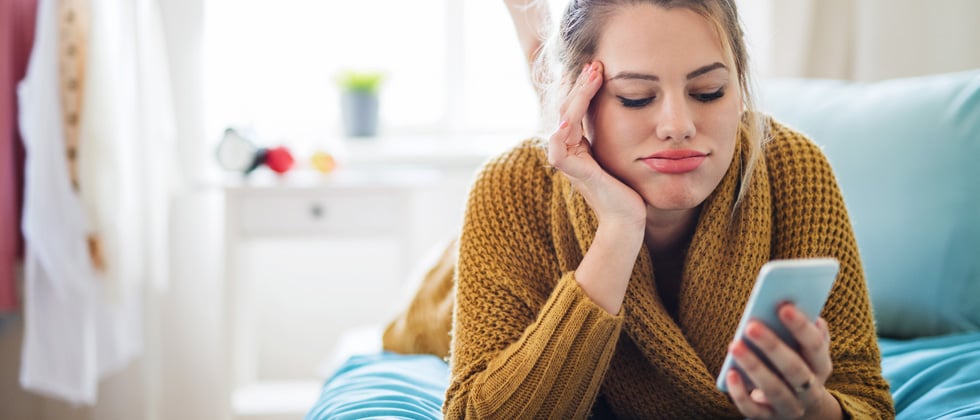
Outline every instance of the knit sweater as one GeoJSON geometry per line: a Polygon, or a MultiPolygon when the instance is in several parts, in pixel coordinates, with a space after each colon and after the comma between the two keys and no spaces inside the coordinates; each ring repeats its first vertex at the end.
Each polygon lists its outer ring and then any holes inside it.
{"type": "Polygon", "coordinates": [[[883,379],[871,308],[858,251],[842,197],[829,164],[818,148],[804,136],[771,122],[772,141],[764,146],[764,157],[752,172],[750,189],[733,212],[746,149],[740,136],[735,158],[717,189],[704,201],[683,267],[675,317],[668,313],[659,297],[651,257],[645,246],[638,254],[620,314],[610,315],[585,295],[573,274],[593,240],[598,224],[594,213],[564,175],[549,166],[542,141],[529,140],[486,164],[471,189],[459,246],[451,350],[451,381],[443,409],[447,418],[584,418],[588,416],[631,418],[743,418],[731,401],[715,388],[715,380],[760,267],[771,259],[833,257],[840,261],[840,273],[822,313],[830,328],[833,371],[825,386],[851,418],[893,418],[894,410],[887,382],[883,379]]]}

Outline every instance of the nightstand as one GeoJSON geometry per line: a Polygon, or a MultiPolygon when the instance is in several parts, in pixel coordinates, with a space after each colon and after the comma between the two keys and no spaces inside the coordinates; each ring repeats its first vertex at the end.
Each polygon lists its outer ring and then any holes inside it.
{"type": "MultiPolygon", "coordinates": [[[[238,179],[226,182],[223,189],[225,202],[224,323],[229,390],[228,401],[233,418],[273,418],[304,413],[313,403],[322,384],[320,380],[262,382],[258,371],[259,357],[256,333],[256,280],[243,272],[243,246],[253,241],[287,238],[307,238],[339,241],[369,238],[386,238],[397,243],[397,258],[385,260],[384,264],[394,264],[396,272],[407,273],[423,252],[444,234],[431,226],[446,223],[444,189],[447,177],[442,171],[428,169],[387,167],[383,169],[365,167],[365,169],[342,169],[328,175],[299,171],[278,178],[270,173],[257,173],[248,179],[238,179]]],[[[387,280],[377,287],[395,287],[402,278],[387,280]]]]}

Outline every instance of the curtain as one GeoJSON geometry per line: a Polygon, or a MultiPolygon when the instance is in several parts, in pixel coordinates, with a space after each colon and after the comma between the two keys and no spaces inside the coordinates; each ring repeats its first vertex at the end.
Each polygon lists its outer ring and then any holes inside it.
{"type": "Polygon", "coordinates": [[[15,267],[23,256],[23,239],[20,229],[23,192],[25,155],[17,120],[16,86],[26,73],[28,59],[33,43],[35,15],[37,6],[35,0],[0,0],[0,314],[17,312],[19,303],[16,284],[15,267]]]}
{"type": "Polygon", "coordinates": [[[972,0],[744,0],[739,2],[757,71],[762,77],[793,77],[830,78],[863,81],[871,81],[980,68],[980,24],[980,2],[972,0]]]}

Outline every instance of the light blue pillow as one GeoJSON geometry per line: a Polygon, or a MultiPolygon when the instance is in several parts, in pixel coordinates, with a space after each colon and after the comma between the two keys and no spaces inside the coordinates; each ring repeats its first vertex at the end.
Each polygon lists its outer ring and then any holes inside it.
{"type": "Polygon", "coordinates": [[[442,418],[441,407],[449,381],[449,367],[442,359],[431,355],[406,355],[385,352],[378,354],[351,356],[325,384],[319,399],[306,415],[305,420],[329,419],[333,420],[382,418],[387,419],[414,419],[425,420],[442,418]]]}
{"type": "Polygon", "coordinates": [[[823,149],[835,171],[846,202],[861,253],[880,336],[904,338],[980,330],[980,70],[963,72],[867,83],[828,80],[778,79],[764,83],[760,92],[760,109],[812,138],[823,149]]]}

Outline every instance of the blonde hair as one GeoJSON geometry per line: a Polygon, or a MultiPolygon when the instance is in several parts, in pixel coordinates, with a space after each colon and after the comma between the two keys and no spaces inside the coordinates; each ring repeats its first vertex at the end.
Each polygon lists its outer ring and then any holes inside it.
{"type": "Polygon", "coordinates": [[[609,17],[620,8],[627,5],[650,4],[666,9],[685,8],[701,15],[714,25],[728,60],[734,64],[739,82],[743,109],[740,131],[747,141],[748,157],[742,164],[741,182],[736,201],[736,207],[746,193],[753,169],[762,157],[762,146],[767,136],[765,118],[755,111],[745,41],[734,0],[570,0],[556,30],[549,36],[535,62],[533,79],[537,89],[542,95],[542,131],[553,131],[557,122],[560,103],[570,90],[581,68],[594,58],[600,34],[609,17]]]}

